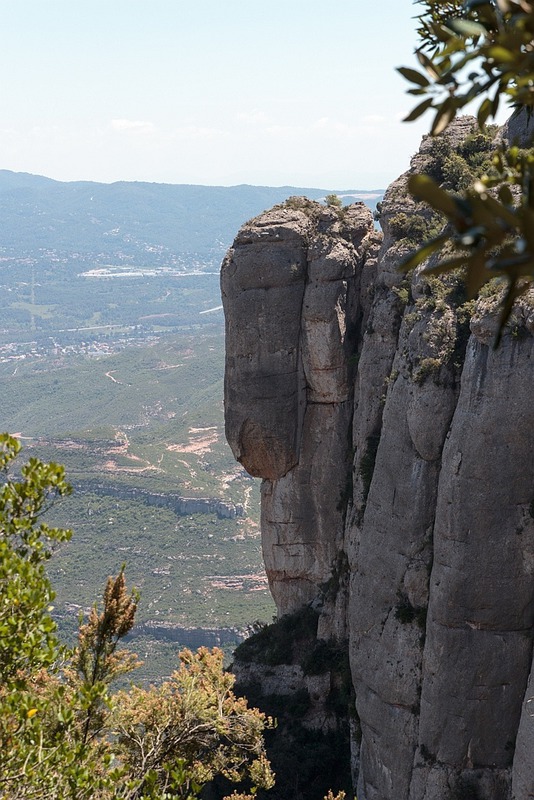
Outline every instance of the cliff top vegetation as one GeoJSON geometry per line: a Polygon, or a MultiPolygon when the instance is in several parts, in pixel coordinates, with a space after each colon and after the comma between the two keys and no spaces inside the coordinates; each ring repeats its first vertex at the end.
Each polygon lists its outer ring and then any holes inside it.
{"type": "Polygon", "coordinates": [[[534,277],[534,152],[521,147],[532,144],[530,117],[534,102],[534,55],[532,49],[534,34],[534,6],[526,0],[479,0],[443,2],[436,0],[419,0],[423,9],[419,17],[419,43],[415,51],[423,71],[400,67],[400,72],[412,85],[409,94],[422,98],[406,119],[411,122],[432,109],[434,114],[430,132],[434,137],[443,132],[457,115],[472,101],[478,102],[477,122],[483,132],[487,121],[495,117],[502,101],[506,99],[515,109],[513,120],[492,159],[491,168],[467,187],[456,187],[454,191],[439,185],[435,178],[427,174],[412,175],[408,187],[416,199],[425,201],[448,221],[446,230],[429,241],[407,260],[405,269],[415,267],[448,244],[452,257],[433,268],[433,272],[443,273],[462,267],[466,268],[469,295],[474,296],[479,288],[497,275],[503,275],[509,283],[502,307],[499,335],[510,314],[514,301],[527,290],[534,277]]]}

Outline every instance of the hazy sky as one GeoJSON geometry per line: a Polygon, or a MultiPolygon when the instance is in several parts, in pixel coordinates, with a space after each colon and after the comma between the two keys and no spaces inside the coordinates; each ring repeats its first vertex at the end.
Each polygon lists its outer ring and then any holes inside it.
{"type": "Polygon", "coordinates": [[[411,63],[415,41],[412,0],[93,0],[0,0],[1,22],[0,71],[0,168],[43,174],[61,180],[138,180],[175,183],[295,185],[340,188],[381,188],[403,171],[429,121],[401,125],[400,120],[413,104],[393,67],[411,63]]]}

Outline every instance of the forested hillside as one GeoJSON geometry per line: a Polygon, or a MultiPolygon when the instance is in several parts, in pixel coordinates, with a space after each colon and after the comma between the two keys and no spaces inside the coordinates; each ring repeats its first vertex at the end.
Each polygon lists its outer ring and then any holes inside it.
{"type": "MultiPolygon", "coordinates": [[[[54,251],[59,255],[119,260],[140,266],[159,264],[177,264],[183,269],[191,268],[191,259],[198,259],[200,268],[217,268],[236,230],[245,220],[292,195],[305,195],[316,200],[324,197],[329,190],[321,188],[241,186],[227,187],[127,182],[108,184],[89,182],[60,182],[39,176],[0,170],[0,220],[2,228],[2,248],[5,254],[16,255],[54,251]]],[[[382,192],[350,190],[341,195],[374,203],[380,199],[382,192]]]]}

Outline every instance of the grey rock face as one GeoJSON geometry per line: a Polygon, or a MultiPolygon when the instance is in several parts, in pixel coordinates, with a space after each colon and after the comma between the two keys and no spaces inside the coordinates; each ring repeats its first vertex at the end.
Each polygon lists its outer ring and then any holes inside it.
{"type": "Polygon", "coordinates": [[[286,474],[298,461],[305,392],[300,349],[301,315],[307,273],[306,244],[311,222],[304,212],[285,209],[270,212],[242,229],[222,267],[222,293],[226,317],[226,337],[233,345],[228,351],[225,381],[226,415],[226,435],[235,455],[252,475],[265,477],[274,480],[286,474]]]}
{"type": "Polygon", "coordinates": [[[521,147],[531,147],[534,134],[534,120],[525,107],[515,111],[503,126],[502,133],[502,137],[508,144],[513,145],[515,144],[521,147]]]}
{"type": "MultiPolygon", "coordinates": [[[[408,282],[397,268],[410,243],[394,232],[400,214],[415,214],[403,176],[387,191],[382,209],[383,238],[376,234],[362,209],[350,210],[341,221],[333,211],[278,209],[244,226],[222,269],[227,321],[226,429],[235,454],[250,471],[265,478],[262,491],[262,533],[265,562],[280,614],[310,603],[320,610],[319,637],[343,639],[348,633],[352,676],[361,740],[354,757],[359,800],[524,800],[534,797],[534,686],[532,657],[534,638],[534,289],[520,299],[498,349],[492,349],[498,316],[499,286],[473,305],[466,302],[457,279],[437,280],[416,272],[408,282]]],[[[469,117],[450,129],[452,146],[474,128],[469,117]]],[[[412,162],[414,170],[429,160],[428,139],[412,162]]]]}
{"type": "Polygon", "coordinates": [[[448,772],[476,768],[501,769],[511,764],[510,742],[515,742],[523,697],[530,668],[534,614],[533,575],[534,521],[528,512],[533,492],[534,458],[531,435],[534,428],[534,339],[514,341],[510,336],[495,353],[472,339],[462,373],[462,388],[443,455],[434,526],[434,547],[421,704],[420,740],[448,772]]]}
{"type": "Polygon", "coordinates": [[[262,490],[262,545],[270,587],[281,614],[291,612],[317,597],[320,586],[331,578],[333,565],[342,547],[344,515],[350,487],[350,432],[357,335],[361,310],[356,290],[366,257],[363,243],[374,231],[370,212],[362,203],[351,207],[347,214],[296,198],[293,204],[267,213],[243,226],[223,265],[221,280],[226,319],[227,353],[225,380],[226,434],[235,456],[251,474],[265,478],[262,490]]]}

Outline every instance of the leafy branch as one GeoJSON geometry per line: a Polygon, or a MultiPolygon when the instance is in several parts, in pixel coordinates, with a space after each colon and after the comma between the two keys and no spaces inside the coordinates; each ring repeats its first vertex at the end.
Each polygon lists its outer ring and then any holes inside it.
{"type": "MultiPolygon", "coordinates": [[[[437,0],[419,0],[425,11],[418,16],[420,43],[415,52],[423,71],[403,67],[398,70],[413,85],[408,94],[425,97],[406,118],[406,122],[415,120],[431,109],[434,113],[430,134],[436,136],[443,132],[462,109],[474,100],[480,100],[477,112],[478,126],[483,129],[488,119],[495,117],[502,98],[523,112],[528,123],[534,104],[534,5],[527,0],[476,0],[441,2],[437,0]]],[[[482,285],[496,276],[504,276],[509,284],[501,309],[497,344],[516,299],[527,290],[534,279],[534,153],[514,146],[506,147],[503,143],[494,156],[492,170],[478,179],[460,195],[442,188],[428,175],[412,175],[409,181],[409,190],[415,198],[426,202],[446,219],[447,227],[441,235],[427,242],[405,261],[403,268],[407,270],[425,262],[430,256],[439,254],[447,241],[454,257],[431,268],[431,272],[442,273],[464,267],[469,295],[474,296],[482,285]]]]}
{"type": "Polygon", "coordinates": [[[20,469],[21,480],[11,478],[9,471],[21,448],[17,439],[0,433],[0,468],[4,480],[0,487],[0,796],[6,800],[167,800],[174,798],[194,800],[206,782],[221,774],[236,783],[246,780],[253,794],[234,795],[241,800],[252,800],[256,787],[270,788],[275,780],[265,753],[263,733],[273,722],[233,693],[234,676],[224,671],[222,650],[182,651],[179,669],[162,686],[112,692],[112,682],[138,666],[137,657],[119,645],[134,625],[138,594],[127,590],[124,569],[107,581],[100,607],[95,604],[85,621],[81,618],[77,648],[69,650],[60,644],[51,614],[54,593],[44,568],[53,544],[70,539],[70,531],[49,527],[38,519],[51,498],[70,493],[62,467],[32,459],[20,469]]]}

